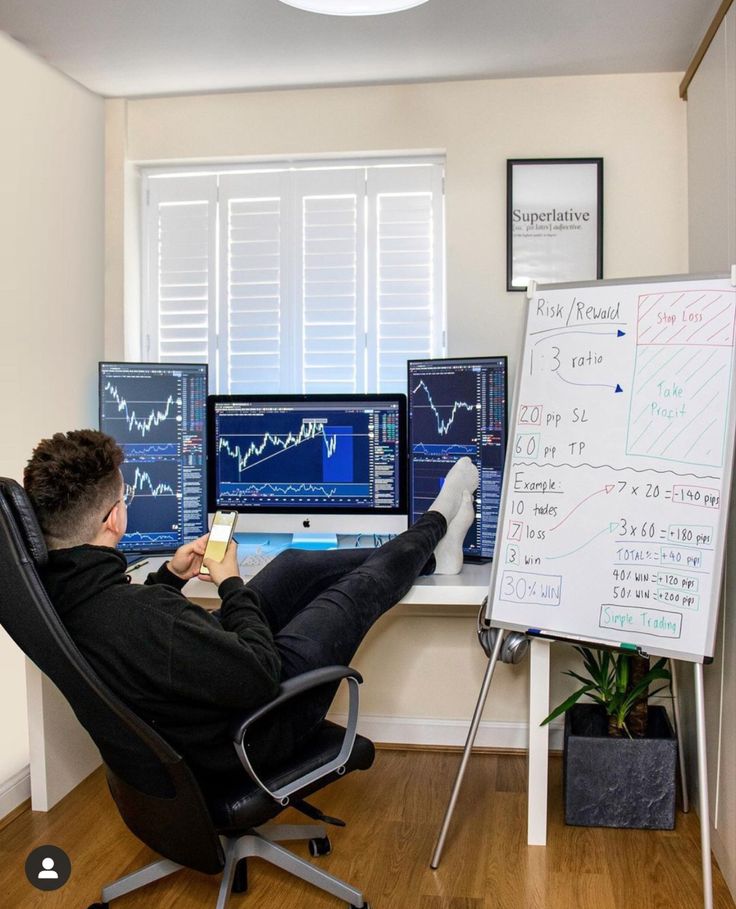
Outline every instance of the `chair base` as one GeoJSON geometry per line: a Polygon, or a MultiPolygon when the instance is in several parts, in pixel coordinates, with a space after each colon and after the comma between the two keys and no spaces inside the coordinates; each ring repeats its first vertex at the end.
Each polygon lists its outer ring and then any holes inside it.
{"type": "Polygon", "coordinates": [[[161,859],[121,878],[117,881],[103,888],[102,893],[102,903],[108,903],[112,900],[163,878],[185,867],[167,859],[161,859]]]}
{"type": "MultiPolygon", "coordinates": [[[[327,833],[323,825],[266,825],[252,829],[249,833],[235,837],[221,837],[226,860],[215,909],[225,909],[231,895],[239,861],[252,857],[260,858],[344,901],[350,906],[362,908],[368,906],[361,892],[340,879],[316,867],[278,844],[280,842],[327,839],[327,833]]],[[[167,859],[161,859],[146,866],[103,888],[102,895],[103,905],[117,898],[163,878],[185,867],[167,859]]]]}

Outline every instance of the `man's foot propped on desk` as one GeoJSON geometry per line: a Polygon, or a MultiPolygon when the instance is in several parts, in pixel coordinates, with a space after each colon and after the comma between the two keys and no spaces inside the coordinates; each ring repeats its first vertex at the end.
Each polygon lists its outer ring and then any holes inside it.
{"type": "Polygon", "coordinates": [[[463,541],[475,518],[475,512],[472,494],[466,489],[462,493],[460,508],[454,518],[449,522],[447,532],[434,550],[436,563],[435,574],[448,575],[459,574],[463,566],[463,541]]]}
{"type": "Polygon", "coordinates": [[[479,484],[479,473],[477,467],[469,457],[461,457],[449,470],[444,480],[439,494],[430,506],[428,510],[440,512],[445,518],[449,526],[461,507],[463,492],[467,491],[471,494],[476,490],[479,484]]]}

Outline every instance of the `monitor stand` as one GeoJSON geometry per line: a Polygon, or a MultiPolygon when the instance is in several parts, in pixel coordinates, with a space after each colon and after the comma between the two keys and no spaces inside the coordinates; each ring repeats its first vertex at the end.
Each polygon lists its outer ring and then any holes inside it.
{"type": "Polygon", "coordinates": [[[290,548],[313,550],[325,550],[336,549],[338,546],[337,534],[322,533],[316,532],[311,533],[297,532],[292,535],[290,548]]]}

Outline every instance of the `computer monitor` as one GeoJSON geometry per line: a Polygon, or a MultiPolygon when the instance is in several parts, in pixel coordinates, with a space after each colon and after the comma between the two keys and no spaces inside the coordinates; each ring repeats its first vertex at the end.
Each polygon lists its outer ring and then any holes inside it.
{"type": "Polygon", "coordinates": [[[426,511],[440,490],[442,481],[452,464],[462,456],[470,456],[480,471],[480,485],[476,500],[476,520],[463,541],[465,558],[489,559],[493,556],[502,483],[507,431],[507,362],[505,356],[455,359],[413,360],[408,362],[409,416],[410,502],[409,514],[412,521],[426,511]]]}
{"type": "Polygon", "coordinates": [[[406,396],[390,394],[316,395],[256,395],[210,396],[208,403],[209,510],[236,510],[241,513],[237,527],[240,532],[327,533],[396,533],[406,528],[406,396]]]}
{"type": "Polygon", "coordinates": [[[205,438],[206,428],[207,366],[202,364],[100,362],[99,367],[99,428],[113,437],[122,448],[125,456],[122,471],[130,499],[128,507],[128,528],[118,547],[128,553],[169,552],[207,532],[205,438]]]}

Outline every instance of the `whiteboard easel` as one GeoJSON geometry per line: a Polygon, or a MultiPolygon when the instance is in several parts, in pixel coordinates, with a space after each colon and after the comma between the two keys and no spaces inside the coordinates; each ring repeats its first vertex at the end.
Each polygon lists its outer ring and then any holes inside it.
{"type": "MultiPolygon", "coordinates": [[[[576,641],[692,661],[694,665],[704,900],[707,909],[713,906],[702,665],[713,654],[724,550],[736,420],[733,365],[736,330],[736,268],[730,279],[687,276],[531,288],[523,357],[517,375],[514,424],[509,446],[486,620],[495,627],[527,632],[539,639],[576,641]]],[[[532,646],[532,698],[530,702],[529,841],[546,841],[546,734],[537,724],[549,711],[549,643],[532,646]],[[544,824],[534,809],[544,804],[544,824]]],[[[447,814],[432,866],[437,867],[449,820],[447,814]]]]}

